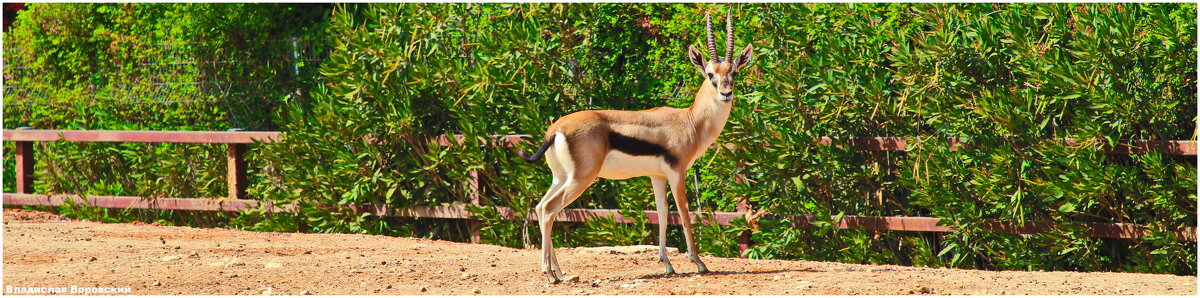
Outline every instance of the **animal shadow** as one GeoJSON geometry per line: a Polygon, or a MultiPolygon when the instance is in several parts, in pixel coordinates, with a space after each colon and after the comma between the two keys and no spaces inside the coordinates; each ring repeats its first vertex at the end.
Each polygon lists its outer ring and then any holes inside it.
{"type": "Polygon", "coordinates": [[[793,272],[819,272],[810,268],[806,268],[802,269],[786,269],[762,271],[729,271],[725,270],[721,271],[713,271],[706,273],[698,273],[694,272],[688,273],[662,274],[664,273],[651,274],[640,276],[639,279],[657,279],[681,277],[700,276],[713,276],[736,275],[760,275],[777,274],[793,272]]]}

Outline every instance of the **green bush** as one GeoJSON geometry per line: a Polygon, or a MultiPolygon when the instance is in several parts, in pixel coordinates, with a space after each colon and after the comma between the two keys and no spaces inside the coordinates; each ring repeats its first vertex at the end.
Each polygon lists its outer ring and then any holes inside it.
{"type": "MultiPolygon", "coordinates": [[[[1196,275],[1196,247],[1168,231],[1196,223],[1196,171],[1194,159],[1159,153],[1139,155],[1104,154],[1095,148],[1134,140],[1193,140],[1196,132],[1196,5],[1189,4],[734,4],[737,45],[753,43],[757,62],[740,77],[734,111],[720,141],[736,144],[739,150],[715,149],[697,161],[689,193],[695,209],[732,212],[739,201],[774,214],[752,223],[737,219],[733,227],[699,226],[698,234],[704,254],[736,256],[736,236],[750,230],[754,244],[746,256],[946,267],[1027,270],[1098,270],[1196,275]],[[933,216],[960,230],[952,233],[882,232],[837,229],[832,223],[844,215],[933,216]],[[832,137],[837,145],[861,137],[899,137],[911,140],[908,152],[876,152],[816,144],[813,138],[832,137]],[[1151,225],[1151,235],[1140,239],[1091,238],[1077,222],[1115,222],[1151,225]],[[1052,222],[1056,229],[1032,235],[1013,235],[983,229],[981,223],[992,220],[1052,222]],[[784,216],[809,213],[819,219],[808,229],[784,216]],[[947,137],[967,137],[964,150],[951,150],[947,137]]],[[[519,163],[511,148],[481,146],[491,134],[522,133],[538,138],[555,118],[581,109],[633,109],[688,105],[700,79],[683,56],[688,45],[703,48],[703,12],[722,17],[726,6],[713,4],[380,4],[335,6],[325,22],[295,30],[322,30],[330,46],[317,80],[302,79],[265,99],[277,112],[246,118],[266,121],[288,133],[281,143],[259,145],[249,156],[256,163],[251,196],[275,203],[296,203],[299,214],[239,214],[230,224],[261,230],[374,233],[463,239],[461,222],[400,220],[354,215],[346,204],[430,205],[470,200],[469,171],[480,172],[482,205],[529,210],[550,183],[545,165],[519,163]],[[463,134],[466,142],[450,147],[435,146],[432,135],[463,134]]],[[[619,209],[642,224],[622,225],[601,218],[584,224],[561,224],[554,237],[559,245],[652,244],[656,235],[636,210],[651,209],[652,197],[646,178],[598,182],[571,207],[619,209]]],[[[484,241],[516,247],[538,237],[525,221],[505,221],[488,208],[477,208],[484,241]]],[[[219,101],[232,107],[215,109],[190,129],[225,129],[244,102],[219,101]]],[[[29,107],[5,103],[5,111],[19,114],[29,107]]],[[[672,247],[682,243],[676,226],[669,236],[672,247]]],[[[252,72],[267,80],[280,71],[252,72]]],[[[177,176],[193,173],[173,165],[177,176]]]]}

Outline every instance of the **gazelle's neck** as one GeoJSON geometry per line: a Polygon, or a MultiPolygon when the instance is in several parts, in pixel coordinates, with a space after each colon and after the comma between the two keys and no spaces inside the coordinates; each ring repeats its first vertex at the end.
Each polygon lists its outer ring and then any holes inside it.
{"type": "Polygon", "coordinates": [[[692,119],[692,123],[697,131],[709,138],[702,138],[702,143],[711,143],[720,133],[723,129],[730,114],[732,102],[726,103],[722,103],[715,99],[717,96],[717,90],[707,78],[701,85],[695,96],[692,106],[689,108],[692,119]]]}

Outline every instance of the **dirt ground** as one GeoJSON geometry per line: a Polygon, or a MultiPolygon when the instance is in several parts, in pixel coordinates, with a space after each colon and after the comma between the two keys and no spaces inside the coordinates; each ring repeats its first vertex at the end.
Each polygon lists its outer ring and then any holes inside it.
{"type": "Polygon", "coordinates": [[[986,271],[847,264],[829,262],[703,258],[714,273],[699,275],[683,254],[675,253],[669,257],[681,275],[664,276],[655,251],[620,253],[566,248],[557,252],[565,273],[581,277],[577,280],[549,286],[540,271],[538,250],[407,238],[342,234],[297,234],[132,224],[107,224],[63,219],[54,214],[6,208],[3,214],[3,283],[5,287],[131,287],[131,294],[210,294],[259,295],[263,294],[486,295],[693,295],[905,295],[909,294],[1004,295],[1020,294],[1065,295],[1197,295],[1197,278],[1192,276],[1116,273],[986,271]]]}

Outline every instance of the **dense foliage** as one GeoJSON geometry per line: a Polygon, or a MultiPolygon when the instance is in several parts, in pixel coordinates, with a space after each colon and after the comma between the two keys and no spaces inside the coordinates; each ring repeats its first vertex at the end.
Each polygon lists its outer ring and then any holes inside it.
{"type": "MultiPolygon", "coordinates": [[[[696,163],[690,196],[696,209],[731,212],[739,200],[776,215],[813,214],[819,219],[814,228],[799,227],[781,215],[734,227],[700,226],[700,249],[712,255],[736,256],[736,235],[752,229],[755,245],[746,256],[1020,270],[1104,270],[1196,274],[1196,243],[1181,241],[1169,230],[1196,223],[1196,160],[1167,154],[1119,155],[1102,153],[1095,148],[1140,139],[1161,140],[1196,139],[1196,5],[1188,4],[756,4],[734,6],[737,46],[754,43],[756,62],[739,80],[734,112],[720,140],[738,145],[739,150],[714,149],[696,163]],[[838,229],[827,223],[843,215],[934,216],[961,230],[953,233],[876,232],[838,229]],[[843,140],[860,137],[905,137],[920,145],[907,152],[874,152],[820,145],[811,141],[823,135],[843,140]],[[1151,225],[1153,235],[1140,239],[1102,239],[1088,236],[1078,222],[1117,222],[1151,225]],[[988,220],[1052,221],[1057,229],[1029,236],[987,231],[980,225],[988,220]],[[946,137],[969,137],[966,149],[952,151],[946,137]],[[1074,138],[1078,145],[1063,145],[1061,138],[1074,138]]],[[[481,146],[491,134],[521,133],[539,136],[554,118],[580,109],[631,109],[689,105],[699,77],[683,58],[688,44],[703,48],[703,12],[723,17],[725,5],[705,4],[382,4],[336,6],[319,26],[331,46],[316,83],[279,83],[268,103],[282,105],[273,125],[289,133],[282,143],[260,145],[250,153],[257,166],[251,196],[274,203],[296,203],[303,212],[283,215],[242,214],[233,223],[261,230],[352,232],[461,237],[461,223],[355,217],[346,204],[383,203],[405,206],[464,201],[471,195],[468,171],[481,172],[483,205],[528,210],[550,182],[544,165],[519,163],[511,149],[481,146]],[[433,146],[430,135],[465,134],[465,145],[433,146]]],[[[556,231],[555,239],[565,246],[653,243],[653,227],[598,220],[556,231]]],[[[651,209],[650,183],[644,179],[598,182],[573,207],[623,209],[628,217],[645,218],[634,210],[651,209]]],[[[484,241],[517,247],[538,236],[521,221],[503,221],[487,208],[479,210],[484,241]]],[[[187,119],[213,123],[173,126],[194,129],[222,129],[237,123],[230,108],[187,119]]],[[[6,127],[65,118],[32,116],[38,108],[5,102],[5,112],[27,120],[5,120],[6,127]]],[[[17,29],[46,40],[30,21],[60,12],[24,13],[17,29]]],[[[125,79],[131,75],[114,71],[115,76],[72,81],[70,87],[125,79]]],[[[55,153],[93,158],[100,154],[90,148],[66,148],[55,153]]],[[[62,128],[108,128],[54,123],[32,126],[62,128]]],[[[50,57],[6,52],[6,60],[50,57]]],[[[251,72],[268,81],[280,69],[251,72]]],[[[205,24],[217,31],[238,27],[231,24],[205,24]]],[[[236,101],[218,100],[213,105],[244,106],[236,101]]],[[[42,178],[40,186],[69,184],[42,178]]],[[[247,6],[288,11],[291,6],[247,6]]],[[[89,172],[69,169],[56,177],[89,172]]],[[[671,242],[682,242],[675,227],[671,242]]]]}

